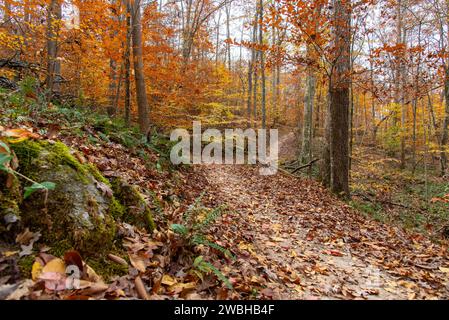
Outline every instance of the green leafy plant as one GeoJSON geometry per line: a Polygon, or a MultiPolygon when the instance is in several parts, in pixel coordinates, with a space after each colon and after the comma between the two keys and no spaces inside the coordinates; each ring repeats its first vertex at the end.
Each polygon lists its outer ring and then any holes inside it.
{"type": "Polygon", "coordinates": [[[204,195],[204,192],[200,197],[195,200],[194,204],[191,205],[183,216],[183,224],[172,224],[170,229],[182,238],[186,245],[193,246],[203,245],[214,249],[222,253],[226,258],[235,258],[230,251],[215,243],[207,239],[206,235],[209,229],[221,215],[225,209],[225,207],[221,206],[217,208],[211,209],[204,207],[201,202],[204,195]]]}
{"type": "MultiPolygon", "coordinates": [[[[171,230],[181,238],[181,247],[194,248],[198,246],[204,246],[215,249],[227,258],[235,259],[234,255],[227,249],[214,242],[209,240],[207,236],[209,229],[221,215],[226,208],[222,206],[213,209],[207,208],[201,203],[205,193],[198,197],[193,204],[189,206],[182,218],[182,223],[171,225],[171,230]]],[[[203,280],[205,274],[213,274],[229,288],[232,289],[232,286],[228,279],[215,267],[210,263],[204,260],[203,255],[195,259],[192,266],[191,273],[195,275],[200,279],[203,280]]]]}
{"type": "Polygon", "coordinates": [[[25,190],[23,198],[26,199],[34,193],[38,191],[45,191],[45,196],[47,200],[49,190],[54,190],[56,186],[53,182],[44,182],[40,183],[35,181],[16,171],[11,164],[14,159],[14,154],[6,143],[0,140],[0,171],[4,171],[8,174],[11,174],[22,178],[31,183],[32,185],[23,189],[25,190]]]}
{"type": "Polygon", "coordinates": [[[215,267],[210,263],[206,261],[205,261],[203,256],[200,256],[195,259],[191,271],[190,269],[190,273],[196,276],[202,281],[204,281],[204,275],[212,274],[212,273],[221,281],[231,290],[233,290],[233,286],[229,280],[220,270],[215,267]]]}

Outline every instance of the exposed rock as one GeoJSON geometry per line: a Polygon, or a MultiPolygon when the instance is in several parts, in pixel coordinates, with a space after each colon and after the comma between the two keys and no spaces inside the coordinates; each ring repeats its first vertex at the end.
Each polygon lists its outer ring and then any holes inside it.
{"type": "MultiPolygon", "coordinates": [[[[53,143],[28,140],[11,146],[19,160],[19,172],[32,179],[39,182],[48,181],[56,184],[56,189],[48,192],[48,198],[41,192],[36,193],[26,200],[18,199],[17,206],[12,206],[8,209],[17,212],[17,208],[20,208],[19,216],[23,224],[35,230],[40,230],[43,236],[43,241],[61,252],[68,249],[75,248],[83,253],[92,255],[104,250],[108,250],[112,245],[116,232],[114,217],[123,215],[124,209],[111,194],[106,194],[97,186],[108,183],[93,166],[81,164],[71,153],[70,149],[61,143],[53,143]]],[[[2,201],[2,205],[8,205],[2,201]]]]}
{"type": "Polygon", "coordinates": [[[153,216],[150,208],[140,192],[137,186],[131,185],[125,182],[119,178],[114,178],[112,185],[113,185],[114,193],[121,203],[125,205],[126,209],[124,214],[122,218],[123,221],[138,227],[146,229],[149,232],[153,232],[155,228],[155,224],[153,220],[153,216]]]}

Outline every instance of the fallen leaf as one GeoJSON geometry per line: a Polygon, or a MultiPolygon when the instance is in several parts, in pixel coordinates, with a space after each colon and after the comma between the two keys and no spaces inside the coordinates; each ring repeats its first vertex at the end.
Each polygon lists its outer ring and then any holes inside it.
{"type": "Polygon", "coordinates": [[[33,247],[34,243],[30,243],[28,246],[22,245],[21,246],[21,250],[19,254],[20,257],[29,256],[33,254],[33,247]]]}
{"type": "Polygon", "coordinates": [[[66,270],[66,266],[63,260],[57,258],[52,260],[45,265],[42,270],[42,273],[57,273],[65,275],[66,270]]]}
{"type": "Polygon", "coordinates": [[[345,254],[339,251],[335,250],[327,250],[323,252],[324,254],[337,257],[341,257],[345,256],[345,254]]]}
{"type": "Polygon", "coordinates": [[[43,266],[39,261],[35,261],[32,267],[32,271],[31,272],[33,281],[37,281],[37,280],[42,272],[43,268],[43,266]]]}
{"type": "Polygon", "coordinates": [[[146,270],[145,259],[137,255],[133,254],[128,254],[130,261],[132,266],[140,272],[144,273],[146,270]]]}
{"type": "Polygon", "coordinates": [[[162,283],[164,285],[168,286],[172,286],[176,284],[177,283],[176,279],[175,279],[169,275],[164,275],[162,278],[161,284],[162,283]]]}
{"type": "Polygon", "coordinates": [[[64,254],[64,261],[66,266],[76,266],[79,270],[81,275],[84,272],[83,267],[83,261],[80,255],[77,251],[69,251],[64,254]]]}
{"type": "Polygon", "coordinates": [[[28,295],[30,291],[30,288],[34,286],[34,282],[31,280],[26,280],[21,284],[20,284],[18,288],[7,297],[6,300],[19,300],[28,295]]]}
{"type": "Polygon", "coordinates": [[[21,245],[25,245],[34,244],[41,236],[42,235],[38,232],[35,233],[31,232],[27,227],[24,231],[18,235],[17,235],[16,239],[16,243],[20,244],[21,245]]]}
{"type": "Polygon", "coordinates": [[[196,287],[196,283],[194,282],[190,282],[192,283],[178,283],[173,285],[168,288],[168,292],[174,294],[184,293],[186,291],[194,290],[196,287]]]}

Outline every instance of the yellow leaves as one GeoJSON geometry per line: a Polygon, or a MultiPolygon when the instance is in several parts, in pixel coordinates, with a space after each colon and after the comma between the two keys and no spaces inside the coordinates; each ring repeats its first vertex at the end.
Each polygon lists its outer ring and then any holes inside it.
{"type": "Polygon", "coordinates": [[[282,242],[285,242],[286,240],[280,237],[271,237],[272,240],[276,242],[280,242],[278,243],[282,242]]]}
{"type": "Polygon", "coordinates": [[[441,267],[440,266],[439,270],[444,273],[449,274],[449,268],[441,267]]]}
{"type": "Polygon", "coordinates": [[[45,265],[42,270],[42,274],[48,273],[52,273],[65,274],[66,266],[63,260],[58,258],[55,258],[45,265]]]}
{"type": "Polygon", "coordinates": [[[166,274],[162,276],[161,284],[167,287],[167,292],[171,294],[176,294],[185,293],[187,292],[195,289],[197,284],[194,282],[182,283],[178,282],[178,280],[173,277],[169,275],[166,274]]]}
{"type": "Polygon", "coordinates": [[[257,256],[256,252],[254,250],[254,246],[251,244],[246,243],[244,242],[240,242],[238,246],[238,248],[242,251],[247,251],[251,253],[252,255],[257,256]]]}
{"type": "Polygon", "coordinates": [[[6,48],[16,50],[23,46],[25,41],[24,37],[20,35],[15,35],[1,31],[0,32],[0,45],[2,48],[6,48]]]}
{"type": "Polygon", "coordinates": [[[43,268],[43,266],[39,261],[35,261],[32,267],[32,271],[31,272],[33,281],[37,281],[39,277],[42,272],[43,268]]]}
{"type": "Polygon", "coordinates": [[[296,251],[292,249],[290,255],[291,258],[295,258],[299,256],[298,255],[296,251]]]}
{"type": "Polygon", "coordinates": [[[19,253],[19,251],[5,251],[7,252],[3,252],[4,257],[8,258],[9,257],[13,256],[19,253]]]}
{"type": "Polygon", "coordinates": [[[168,288],[168,292],[172,294],[178,294],[186,291],[190,291],[195,289],[196,288],[196,284],[195,282],[191,282],[189,283],[178,283],[173,285],[168,288]]]}
{"type": "Polygon", "coordinates": [[[174,278],[168,275],[164,275],[162,278],[161,284],[162,283],[164,285],[168,286],[172,286],[176,284],[177,282],[178,281],[174,278]]]}
{"type": "Polygon", "coordinates": [[[8,138],[8,142],[12,144],[14,144],[22,142],[30,138],[35,139],[39,139],[41,135],[32,132],[26,129],[7,129],[9,130],[4,130],[1,132],[1,136],[8,138]]]}

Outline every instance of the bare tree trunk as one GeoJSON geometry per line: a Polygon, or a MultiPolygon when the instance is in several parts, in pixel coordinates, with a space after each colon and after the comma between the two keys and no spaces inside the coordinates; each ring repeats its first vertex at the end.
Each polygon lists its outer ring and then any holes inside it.
{"type": "Polygon", "coordinates": [[[108,112],[109,116],[113,116],[117,113],[115,102],[116,101],[115,97],[117,89],[117,64],[115,60],[111,59],[110,59],[109,63],[110,67],[109,91],[109,105],[108,112]]]}
{"type": "MultiPolygon", "coordinates": [[[[401,102],[401,75],[402,77],[401,66],[402,62],[399,58],[395,66],[395,89],[394,91],[395,97],[394,99],[397,107],[401,102]]],[[[402,42],[402,0],[397,0],[396,13],[396,45],[400,45],[402,42]]],[[[393,119],[393,123],[396,127],[399,121],[397,112],[394,113],[393,119]]]]}
{"type": "Polygon", "coordinates": [[[219,11],[217,27],[216,34],[216,55],[215,60],[216,66],[218,66],[219,58],[220,39],[220,31],[221,15],[221,11],[219,11]]]}
{"type": "MultiPolygon", "coordinates": [[[[262,128],[266,128],[266,86],[265,63],[265,53],[263,47],[259,51],[261,74],[261,84],[262,96],[261,101],[262,121],[262,128]]],[[[260,24],[263,20],[264,8],[263,0],[259,0],[259,16],[260,24]]],[[[261,24],[259,28],[259,45],[262,47],[263,45],[263,28],[261,24]]]]}
{"type": "MultiPolygon", "coordinates": [[[[252,105],[252,98],[253,90],[252,92],[253,80],[253,64],[254,52],[252,52],[252,57],[250,61],[249,60],[248,73],[248,83],[247,102],[247,113],[248,127],[252,126],[251,125],[252,105]]],[[[254,51],[253,48],[252,51],[254,51]]]]}
{"type": "MultiPolygon", "coordinates": [[[[404,64],[401,68],[401,93],[402,91],[401,98],[401,169],[406,169],[406,128],[407,116],[406,93],[406,79],[407,70],[404,64]]],[[[406,43],[406,35],[404,30],[404,43],[406,43]]]]}
{"type": "Polygon", "coordinates": [[[442,129],[441,142],[441,148],[442,146],[441,155],[441,172],[442,176],[446,175],[448,166],[448,162],[446,153],[445,149],[449,141],[449,84],[449,67],[445,66],[445,86],[444,90],[445,98],[445,112],[442,129]]]}
{"type": "MultiPolygon", "coordinates": [[[[302,128],[303,128],[302,137],[301,151],[299,160],[301,164],[306,164],[312,161],[312,149],[313,127],[313,118],[314,104],[316,89],[316,77],[314,71],[310,65],[307,69],[306,86],[306,91],[304,99],[304,116],[302,128]]],[[[309,45],[308,51],[312,50],[309,45]]]]}
{"type": "MultiPolygon", "coordinates": [[[[225,7],[226,17],[226,29],[227,39],[230,39],[231,37],[230,29],[231,9],[232,2],[228,2],[225,7]]],[[[228,70],[230,71],[232,70],[231,51],[231,46],[229,42],[226,43],[227,58],[228,70]]]]}
{"type": "Polygon", "coordinates": [[[132,12],[132,34],[134,69],[136,86],[136,90],[139,124],[141,132],[146,134],[148,132],[150,124],[149,119],[149,106],[146,92],[146,88],[143,67],[142,37],[141,22],[141,0],[137,0],[131,4],[132,12]]]}
{"type": "MultiPolygon", "coordinates": [[[[276,70],[275,66],[272,66],[271,75],[271,82],[272,100],[271,104],[272,106],[272,122],[273,126],[276,126],[277,120],[277,114],[278,112],[277,107],[277,103],[276,76],[276,70]]],[[[275,49],[277,43],[276,38],[276,29],[274,25],[272,28],[272,45],[275,49]]]]}
{"type": "Polygon", "coordinates": [[[60,75],[60,63],[57,58],[58,48],[59,22],[61,18],[61,6],[58,0],[51,0],[48,8],[47,23],[47,73],[46,84],[48,92],[48,98],[52,97],[54,92],[59,92],[59,84],[55,81],[57,76],[60,75]]]}
{"type": "Polygon", "coordinates": [[[334,0],[334,25],[332,31],[337,55],[333,62],[333,71],[330,80],[329,90],[330,102],[330,126],[331,134],[330,138],[331,190],[336,194],[344,198],[349,197],[349,119],[350,90],[351,78],[350,74],[351,42],[351,27],[350,0],[334,0]]]}
{"type": "Polygon", "coordinates": [[[128,1],[126,1],[127,16],[126,21],[126,27],[127,33],[126,33],[125,56],[125,112],[125,121],[127,125],[131,125],[131,106],[130,87],[131,83],[130,81],[131,65],[130,61],[131,51],[131,10],[130,5],[128,1]]]}
{"type": "MultiPolygon", "coordinates": [[[[254,49],[253,54],[254,54],[253,73],[254,71],[253,78],[253,112],[254,124],[256,127],[257,123],[257,119],[258,113],[257,115],[258,93],[258,68],[257,64],[258,58],[258,50],[254,49]]],[[[257,41],[258,21],[258,13],[256,9],[256,11],[254,20],[253,37],[253,45],[255,45],[257,41]]]]}
{"type": "Polygon", "coordinates": [[[323,145],[322,156],[322,160],[320,168],[320,179],[325,187],[330,188],[331,184],[331,156],[330,152],[331,136],[331,125],[330,96],[330,92],[328,93],[326,104],[325,120],[324,129],[324,136],[325,142],[323,145]]]}

